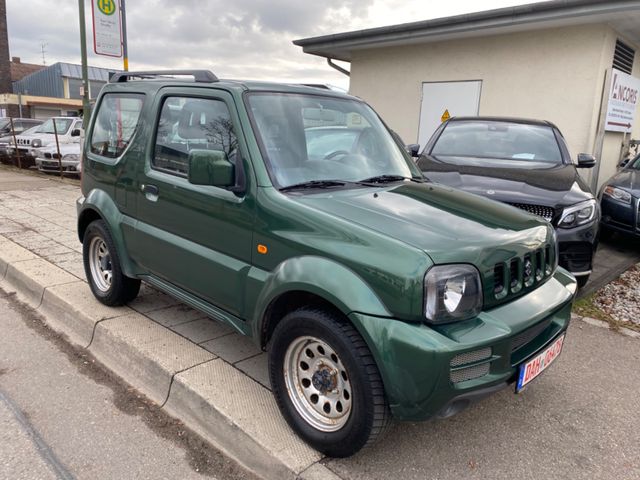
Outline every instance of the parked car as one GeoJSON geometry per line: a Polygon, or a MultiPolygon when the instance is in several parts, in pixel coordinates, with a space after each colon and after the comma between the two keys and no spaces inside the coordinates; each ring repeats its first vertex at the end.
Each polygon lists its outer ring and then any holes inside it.
{"type": "Polygon", "coordinates": [[[559,263],[577,277],[579,286],[585,286],[592,269],[593,257],[597,248],[600,211],[594,195],[576,168],[592,168],[595,164],[594,156],[579,153],[577,163],[573,163],[566,143],[558,128],[550,122],[509,118],[479,117],[458,117],[444,122],[432,136],[417,162],[426,177],[434,181],[509,204],[543,218],[555,227],[559,244],[559,263]]]}
{"type": "Polygon", "coordinates": [[[81,147],[79,143],[67,143],[59,145],[60,151],[58,155],[58,148],[55,144],[45,147],[35,149],[36,155],[35,160],[38,170],[44,172],[59,172],[61,166],[64,173],[78,175],[80,172],[80,159],[81,147]],[[61,162],[59,162],[59,154],[61,158],[61,162]]]}
{"type": "Polygon", "coordinates": [[[11,119],[7,117],[3,117],[5,118],[0,118],[0,137],[14,134],[20,134],[27,130],[31,128],[39,125],[43,123],[42,120],[26,118],[13,118],[13,131],[12,133],[11,119]]]}
{"type": "Polygon", "coordinates": [[[142,280],[250,337],[268,353],[270,382],[279,408],[289,425],[312,446],[330,456],[348,456],[375,441],[392,417],[414,421],[452,416],[478,399],[510,386],[518,392],[549,365],[561,351],[576,289],[575,278],[557,264],[556,234],[549,222],[511,207],[428,181],[371,108],[360,99],[338,92],[302,86],[219,80],[211,72],[193,71],[194,82],[169,78],[171,72],[117,72],[101,91],[87,132],[83,154],[82,195],[77,201],[79,238],[83,243],[84,267],[93,295],[105,305],[123,305],[137,296],[142,280]],[[343,133],[356,136],[344,143],[343,133]]]}
{"type": "MultiPolygon", "coordinates": [[[[16,136],[17,148],[21,155],[27,161],[23,163],[23,168],[27,168],[31,166],[35,165],[35,157],[36,153],[34,149],[44,147],[55,144],[55,129],[57,129],[58,143],[61,144],[79,142],[82,128],[82,119],[75,117],[52,117],[39,126],[34,134],[16,136]]],[[[15,154],[15,147],[8,149],[9,154],[15,154]]]]}
{"type": "MultiPolygon", "coordinates": [[[[0,161],[5,164],[18,165],[17,159],[15,155],[15,148],[14,139],[13,135],[9,135],[0,137],[0,161]]],[[[29,137],[34,135],[39,128],[40,124],[29,129],[22,132],[21,136],[24,138],[29,137]]],[[[28,163],[30,161],[25,159],[28,163]]]]}
{"type": "Polygon", "coordinates": [[[603,233],[609,230],[640,236],[640,154],[638,154],[604,184],[600,190],[598,197],[600,202],[602,212],[601,225],[603,229],[603,233]]]}

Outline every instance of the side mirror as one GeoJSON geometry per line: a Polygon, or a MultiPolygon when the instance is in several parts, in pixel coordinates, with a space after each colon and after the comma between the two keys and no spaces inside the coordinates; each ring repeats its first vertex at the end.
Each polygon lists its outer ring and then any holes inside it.
{"type": "Polygon", "coordinates": [[[235,167],[228,159],[226,153],[222,151],[194,149],[190,151],[188,159],[189,166],[188,179],[190,183],[197,185],[206,185],[220,187],[229,187],[235,185],[235,167]]]}
{"type": "Polygon", "coordinates": [[[594,167],[596,163],[596,159],[593,155],[584,153],[580,153],[577,158],[578,162],[577,168],[590,168],[594,167]]]}
{"type": "Polygon", "coordinates": [[[406,146],[406,148],[407,152],[413,157],[418,157],[419,155],[420,145],[418,144],[410,144],[406,146]]]}
{"type": "Polygon", "coordinates": [[[79,137],[81,134],[81,130],[79,129],[75,129],[71,131],[71,136],[74,137],[79,137]]]}

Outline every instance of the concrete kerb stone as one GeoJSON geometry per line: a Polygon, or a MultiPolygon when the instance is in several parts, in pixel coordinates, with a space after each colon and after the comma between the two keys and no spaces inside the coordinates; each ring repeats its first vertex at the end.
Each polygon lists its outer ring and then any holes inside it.
{"type": "Polygon", "coordinates": [[[322,455],[301,441],[288,426],[279,411],[271,392],[224,361],[219,359],[190,369],[175,376],[165,408],[172,414],[179,417],[191,428],[232,457],[266,479],[294,478],[322,459],[322,455]]]}
{"type": "Polygon", "coordinates": [[[45,289],[59,285],[76,282],[77,278],[52,264],[40,258],[30,260],[16,261],[9,264],[7,270],[4,280],[15,288],[22,299],[28,304],[34,308],[38,308],[41,303],[45,289]]]}
{"type": "Polygon", "coordinates": [[[86,282],[79,280],[72,283],[50,287],[45,290],[40,309],[53,329],[66,335],[71,342],[85,348],[91,344],[96,326],[102,320],[134,314],[133,310],[127,307],[108,307],[100,303],[94,298],[89,286],[86,282]]]}
{"type": "Polygon", "coordinates": [[[106,366],[130,384],[134,386],[148,397],[160,405],[165,404],[175,374],[216,358],[216,356],[138,313],[101,321],[97,324],[89,350],[106,366]]]}
{"type": "Polygon", "coordinates": [[[0,235],[0,279],[5,279],[9,265],[14,262],[36,259],[38,258],[37,256],[28,250],[0,235]]]}

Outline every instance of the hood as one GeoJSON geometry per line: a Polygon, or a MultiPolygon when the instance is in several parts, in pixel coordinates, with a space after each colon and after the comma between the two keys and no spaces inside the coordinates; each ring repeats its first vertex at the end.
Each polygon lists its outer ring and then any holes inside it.
{"type": "Polygon", "coordinates": [[[629,192],[636,197],[640,197],[640,170],[632,169],[624,169],[605,182],[605,185],[610,185],[622,188],[629,192]]]}
{"type": "Polygon", "coordinates": [[[353,189],[291,196],[294,200],[313,208],[374,230],[422,250],[437,264],[452,263],[472,263],[483,273],[493,272],[495,264],[542,247],[550,241],[552,229],[543,220],[515,208],[441,185],[426,183],[405,183],[394,187],[353,189]]]}
{"type": "Polygon", "coordinates": [[[441,162],[431,157],[423,156],[418,163],[425,176],[430,180],[503,202],[548,206],[558,210],[563,207],[572,205],[594,197],[588,186],[579,175],[574,165],[560,165],[550,168],[531,169],[527,168],[501,168],[458,165],[441,162]]]}

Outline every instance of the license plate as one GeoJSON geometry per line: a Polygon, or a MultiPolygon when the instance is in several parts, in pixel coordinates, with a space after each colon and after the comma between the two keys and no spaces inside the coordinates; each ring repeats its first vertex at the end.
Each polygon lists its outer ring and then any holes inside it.
{"type": "Polygon", "coordinates": [[[564,334],[558,338],[548,347],[542,352],[535,357],[524,364],[520,365],[516,393],[520,392],[525,386],[538,376],[552,364],[558,357],[562,350],[565,335],[564,334]]]}

